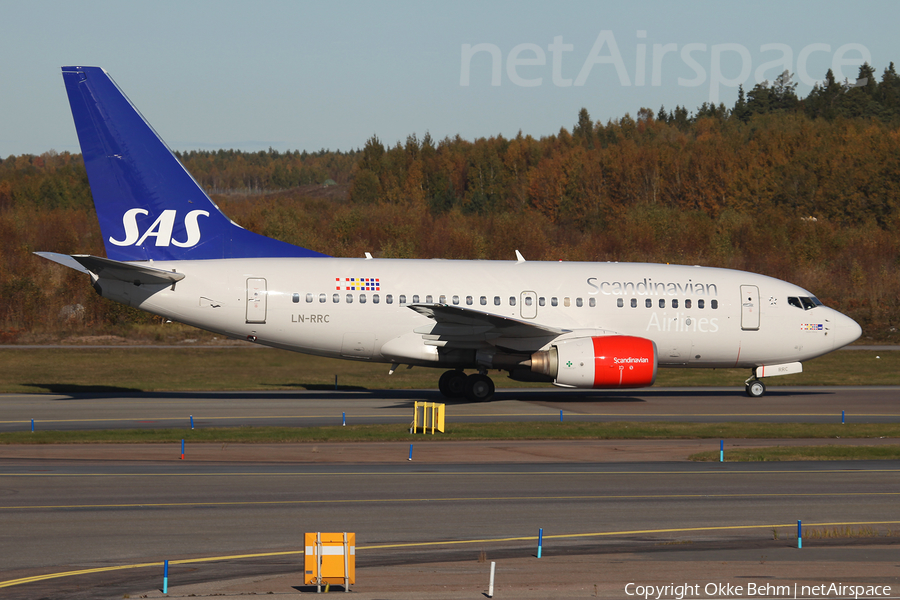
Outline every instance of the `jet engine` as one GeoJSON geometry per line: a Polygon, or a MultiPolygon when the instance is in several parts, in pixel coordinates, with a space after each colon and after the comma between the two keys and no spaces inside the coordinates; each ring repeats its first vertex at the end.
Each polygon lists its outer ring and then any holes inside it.
{"type": "Polygon", "coordinates": [[[533,353],[531,359],[531,371],[553,378],[554,384],[564,387],[606,389],[648,387],[654,383],[658,365],[656,344],[651,340],[634,336],[610,335],[559,340],[549,350],[533,353]]]}

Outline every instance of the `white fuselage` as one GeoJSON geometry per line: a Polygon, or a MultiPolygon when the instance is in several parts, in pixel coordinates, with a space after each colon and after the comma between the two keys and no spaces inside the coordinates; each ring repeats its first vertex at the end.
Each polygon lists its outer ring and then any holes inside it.
{"type": "Polygon", "coordinates": [[[400,364],[448,367],[437,383],[444,396],[480,401],[491,398],[495,389],[487,370],[504,370],[515,380],[551,382],[564,387],[607,389],[650,386],[655,380],[658,367],[755,367],[746,393],[757,398],[766,392],[760,377],[801,372],[801,362],[854,341],[862,330],[853,320],[820,304],[809,292],[786,282],[751,273],[715,268],[626,263],[526,262],[517,251],[517,262],[333,258],[246,230],[226,218],[104,70],[98,67],[66,66],[62,72],[103,237],[106,257],[39,253],[46,258],[90,275],[97,290],[105,297],[191,325],[265,345],[324,356],[400,364]]]}
{"type": "Polygon", "coordinates": [[[185,278],[173,285],[143,285],[100,279],[103,296],[206,330],[275,347],[324,356],[434,366],[450,363],[438,350],[446,343],[428,335],[436,322],[406,306],[445,304],[563,331],[541,337],[495,337],[456,345],[467,350],[503,349],[528,352],[546,349],[552,340],[610,333],[647,338],[656,342],[660,367],[748,367],[805,361],[833,350],[858,338],[860,328],[851,318],[824,306],[788,300],[812,297],[810,293],[790,283],[762,275],[726,269],[658,264],[315,258],[266,258],[152,262],[153,268],[185,274],[185,278]]]}

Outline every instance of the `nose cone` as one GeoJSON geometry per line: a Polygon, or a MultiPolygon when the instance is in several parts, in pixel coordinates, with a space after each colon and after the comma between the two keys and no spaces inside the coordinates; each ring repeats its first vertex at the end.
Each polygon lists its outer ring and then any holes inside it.
{"type": "Polygon", "coordinates": [[[849,317],[834,310],[835,314],[833,320],[834,349],[838,349],[855,341],[861,336],[861,326],[849,317]]]}

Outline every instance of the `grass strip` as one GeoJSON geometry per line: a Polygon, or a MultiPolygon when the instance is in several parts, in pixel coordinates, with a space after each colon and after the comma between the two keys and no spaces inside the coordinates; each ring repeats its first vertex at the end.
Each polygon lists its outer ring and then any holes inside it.
{"type": "MultiPolygon", "coordinates": [[[[856,460],[900,460],[900,445],[863,446],[835,445],[825,445],[823,446],[796,446],[792,447],[780,446],[750,449],[730,450],[725,452],[726,462],[758,462],[803,461],[856,460]]],[[[710,451],[689,455],[689,460],[702,462],[707,461],[719,461],[719,451],[710,451]]]]}
{"type": "Polygon", "coordinates": [[[615,422],[551,422],[449,423],[446,433],[432,435],[410,434],[407,425],[390,424],[311,427],[250,427],[187,429],[181,428],[66,431],[25,431],[0,433],[0,444],[145,443],[173,443],[183,439],[195,442],[224,443],[260,443],[410,441],[495,440],[557,440],[759,439],[900,438],[900,424],[878,424],[737,423],[615,422]]]}
{"type": "MultiPolygon", "coordinates": [[[[169,391],[205,391],[334,390],[336,377],[341,390],[435,389],[442,370],[428,368],[402,369],[389,376],[387,364],[344,361],[264,348],[205,348],[161,349],[125,347],[119,348],[28,349],[11,347],[0,349],[0,393],[131,393],[169,391]]],[[[803,374],[766,378],[767,386],[794,385],[900,385],[900,351],[877,352],[860,350],[835,352],[805,363],[803,374]]],[[[741,389],[750,369],[659,369],[656,387],[705,386],[732,386],[741,389]]],[[[510,380],[502,373],[492,373],[497,387],[538,387],[553,391],[547,384],[520,383],[510,380]]]]}

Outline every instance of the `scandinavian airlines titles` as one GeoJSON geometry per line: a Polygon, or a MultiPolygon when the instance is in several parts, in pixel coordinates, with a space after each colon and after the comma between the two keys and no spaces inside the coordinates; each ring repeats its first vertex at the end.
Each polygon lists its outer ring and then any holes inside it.
{"type": "Polygon", "coordinates": [[[603,281],[598,284],[596,277],[587,278],[587,284],[597,291],[588,292],[592,295],[599,293],[606,295],[618,295],[657,296],[666,295],[670,296],[679,295],[712,296],[717,296],[717,284],[694,283],[689,279],[686,283],[666,282],[655,282],[651,279],[645,278],[641,281],[622,282],[618,281],[603,281]]]}

